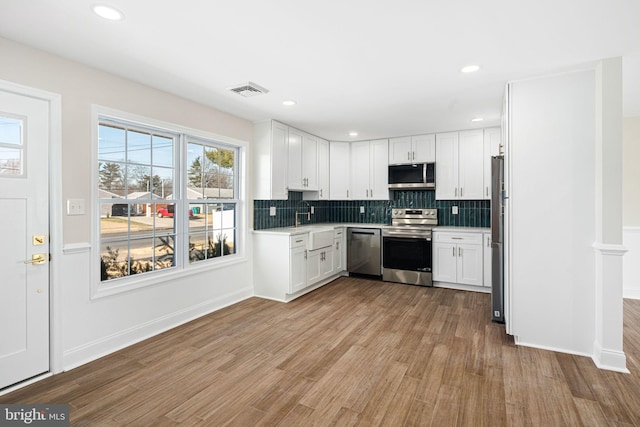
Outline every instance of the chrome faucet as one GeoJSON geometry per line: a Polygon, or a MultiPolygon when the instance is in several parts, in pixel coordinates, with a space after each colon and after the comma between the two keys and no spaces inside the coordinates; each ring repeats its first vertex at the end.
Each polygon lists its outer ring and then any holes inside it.
{"type": "Polygon", "coordinates": [[[307,220],[309,223],[311,219],[310,216],[310,212],[304,213],[299,213],[296,209],[295,214],[295,227],[298,227],[300,224],[299,219],[299,215],[305,215],[307,216],[307,220]]]}

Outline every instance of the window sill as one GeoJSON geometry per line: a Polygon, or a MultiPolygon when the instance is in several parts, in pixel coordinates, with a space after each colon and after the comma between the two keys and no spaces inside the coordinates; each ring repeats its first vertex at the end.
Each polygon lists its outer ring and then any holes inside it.
{"type": "Polygon", "coordinates": [[[228,255],[225,260],[209,263],[205,262],[200,265],[189,265],[183,268],[176,268],[169,271],[161,271],[156,274],[152,273],[139,278],[129,280],[125,279],[118,283],[111,284],[108,282],[104,283],[100,282],[96,284],[92,290],[91,300],[95,300],[147,287],[166,283],[170,281],[229,267],[234,265],[246,263],[248,260],[246,256],[239,254],[228,255]]]}

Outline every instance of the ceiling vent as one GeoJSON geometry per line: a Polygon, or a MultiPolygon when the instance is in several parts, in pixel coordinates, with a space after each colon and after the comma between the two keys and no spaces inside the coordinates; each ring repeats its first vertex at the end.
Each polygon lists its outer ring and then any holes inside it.
{"type": "Polygon", "coordinates": [[[247,82],[228,89],[244,97],[251,97],[259,95],[268,93],[270,91],[252,82],[247,82]]]}

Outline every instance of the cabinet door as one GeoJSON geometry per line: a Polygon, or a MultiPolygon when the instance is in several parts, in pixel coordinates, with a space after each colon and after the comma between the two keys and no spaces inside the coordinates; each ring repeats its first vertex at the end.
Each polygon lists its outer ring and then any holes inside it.
{"type": "Polygon", "coordinates": [[[307,251],[305,247],[298,247],[290,250],[290,281],[289,292],[293,293],[303,289],[307,286],[307,251]]]}
{"type": "Polygon", "coordinates": [[[406,164],[412,162],[412,144],[411,137],[398,137],[389,139],[389,164],[406,164]]]}
{"type": "Polygon", "coordinates": [[[484,153],[483,157],[484,183],[484,199],[491,199],[491,157],[500,155],[501,133],[501,128],[488,128],[484,130],[484,153]]]}
{"type": "Polygon", "coordinates": [[[458,183],[459,187],[458,192],[459,199],[472,200],[484,199],[484,185],[483,156],[484,150],[483,139],[483,129],[476,130],[464,131],[459,132],[459,140],[458,157],[459,161],[458,172],[458,183]]]}
{"type": "Polygon", "coordinates": [[[364,200],[368,198],[369,190],[370,168],[370,145],[369,141],[363,141],[351,143],[350,190],[350,199],[355,200],[364,200]]]}
{"type": "Polygon", "coordinates": [[[491,237],[491,233],[483,233],[483,287],[492,287],[492,258],[491,237]]]}
{"type": "Polygon", "coordinates": [[[455,283],[457,278],[457,245],[450,243],[433,243],[433,280],[446,282],[455,283]]]}
{"type": "Polygon", "coordinates": [[[435,134],[430,134],[426,135],[411,136],[412,146],[412,161],[416,163],[435,162],[436,149],[435,145],[435,134]]]}
{"type": "Polygon", "coordinates": [[[322,273],[322,267],[321,265],[323,257],[321,253],[325,250],[323,249],[314,250],[308,251],[307,268],[307,284],[311,285],[320,280],[322,273]]]}
{"type": "Polygon", "coordinates": [[[329,175],[329,191],[331,200],[345,200],[349,199],[350,179],[350,144],[346,142],[335,142],[331,141],[329,148],[329,166],[330,170],[329,175]]]}
{"type": "Polygon", "coordinates": [[[377,200],[389,200],[388,175],[388,139],[370,141],[370,169],[369,198],[377,200]]]}
{"type": "Polygon", "coordinates": [[[302,166],[303,190],[316,191],[318,187],[318,138],[311,135],[303,134],[303,151],[302,166]]]}
{"type": "Polygon", "coordinates": [[[458,132],[449,132],[436,135],[436,199],[441,200],[453,200],[458,198],[458,132]]]}
{"type": "Polygon", "coordinates": [[[334,268],[334,246],[330,246],[322,249],[322,257],[320,267],[320,277],[323,278],[327,277],[333,274],[334,268]]]}
{"type": "Polygon", "coordinates": [[[483,249],[482,245],[461,244],[463,243],[457,245],[457,283],[470,285],[481,286],[483,285],[483,249]]]}
{"type": "Polygon", "coordinates": [[[330,192],[329,187],[329,142],[325,140],[318,140],[318,200],[328,200],[330,192]]]}
{"type": "Polygon", "coordinates": [[[288,156],[288,168],[287,172],[288,178],[288,186],[289,190],[303,190],[302,159],[303,154],[302,139],[302,133],[293,128],[289,128],[288,135],[288,150],[287,148],[288,156]]]}
{"type": "Polygon", "coordinates": [[[287,183],[287,147],[288,127],[276,122],[272,122],[271,149],[271,199],[282,199],[286,200],[288,198],[287,183]]]}
{"type": "Polygon", "coordinates": [[[343,238],[342,237],[334,239],[333,252],[334,252],[333,259],[333,272],[337,274],[341,272],[345,269],[344,266],[344,259],[343,252],[344,254],[343,238]]]}

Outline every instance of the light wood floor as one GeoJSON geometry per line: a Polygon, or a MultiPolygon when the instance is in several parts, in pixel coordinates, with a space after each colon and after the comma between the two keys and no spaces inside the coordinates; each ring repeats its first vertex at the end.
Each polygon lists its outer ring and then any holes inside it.
{"type": "Polygon", "coordinates": [[[437,426],[640,426],[640,301],[625,301],[625,349],[631,376],[596,369],[591,359],[515,346],[502,327],[489,321],[490,296],[486,294],[399,285],[353,278],[343,278],[288,304],[252,298],[71,371],[47,379],[0,398],[0,403],[70,403],[72,425],[126,426],[202,425],[267,426],[357,425],[368,426],[432,425],[437,426]]]}

